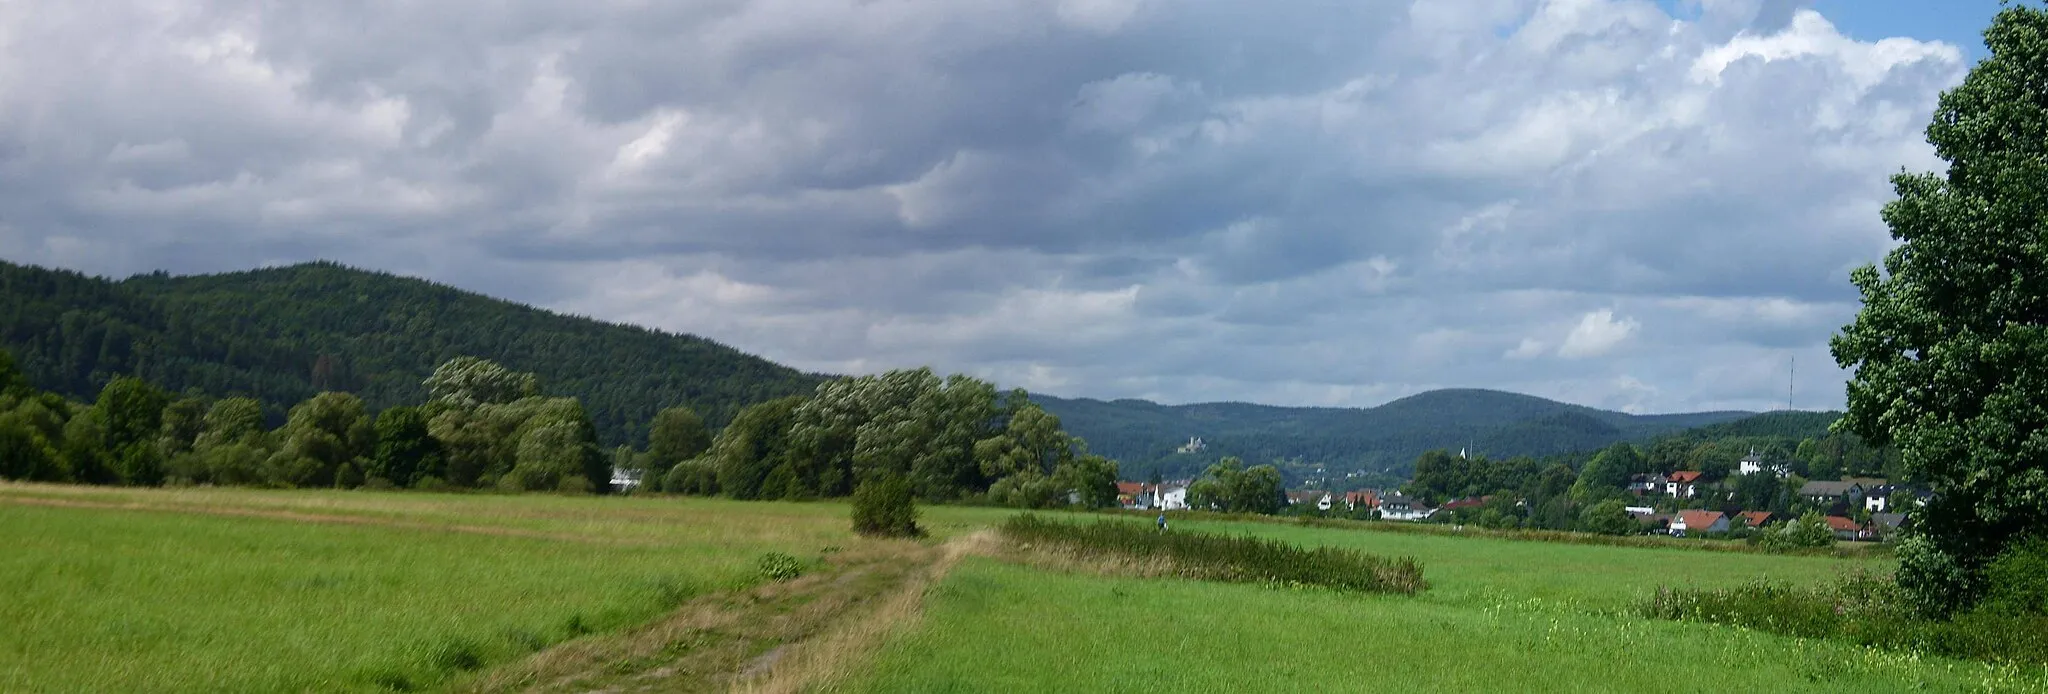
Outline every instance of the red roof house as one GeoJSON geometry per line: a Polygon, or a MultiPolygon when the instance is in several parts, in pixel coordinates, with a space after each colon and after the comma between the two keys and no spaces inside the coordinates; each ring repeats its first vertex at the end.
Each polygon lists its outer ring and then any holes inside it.
{"type": "Polygon", "coordinates": [[[1759,528],[1771,520],[1773,514],[1767,511],[1746,511],[1737,515],[1743,526],[1749,528],[1759,528]]]}
{"type": "Polygon", "coordinates": [[[1726,532],[1729,528],[1729,519],[1721,512],[1697,510],[1682,510],[1677,513],[1670,526],[1673,531],[1681,531],[1692,533],[1726,532]]]}

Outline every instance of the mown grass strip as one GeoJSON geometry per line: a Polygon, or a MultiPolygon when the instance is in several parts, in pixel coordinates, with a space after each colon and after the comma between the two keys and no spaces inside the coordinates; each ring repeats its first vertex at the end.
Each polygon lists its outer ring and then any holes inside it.
{"type": "Polygon", "coordinates": [[[1326,547],[1304,548],[1271,539],[1180,531],[1164,531],[1129,522],[1101,521],[1091,524],[1072,524],[1046,520],[1030,513],[1009,518],[999,529],[1006,538],[1021,544],[1047,544],[1087,556],[1112,556],[1140,562],[1168,561],[1175,576],[1224,582],[1319,586],[1362,592],[1414,594],[1428,588],[1419,563],[1411,557],[1388,558],[1348,549],[1326,547]]]}

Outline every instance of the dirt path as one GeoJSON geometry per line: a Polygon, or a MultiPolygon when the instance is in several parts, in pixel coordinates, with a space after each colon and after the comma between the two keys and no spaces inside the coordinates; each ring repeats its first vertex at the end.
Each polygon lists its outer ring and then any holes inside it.
{"type": "Polygon", "coordinates": [[[465,692],[796,692],[830,684],[858,671],[888,634],[912,624],[921,614],[924,595],[965,555],[986,541],[979,533],[937,545],[911,541],[871,543],[828,557],[828,567],[792,581],[764,585],[745,592],[704,596],[690,602],[655,623],[624,632],[583,638],[553,647],[452,687],[465,692]]]}

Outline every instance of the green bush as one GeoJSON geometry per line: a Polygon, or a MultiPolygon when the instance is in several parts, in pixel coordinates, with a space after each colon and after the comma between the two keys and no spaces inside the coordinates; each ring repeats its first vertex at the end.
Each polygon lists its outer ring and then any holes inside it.
{"type": "Polygon", "coordinates": [[[863,535],[889,537],[916,537],[924,534],[916,523],[918,512],[915,506],[912,487],[907,479],[899,475],[884,475],[864,482],[855,490],[852,499],[852,519],[854,531],[863,535]]]}
{"type": "Polygon", "coordinates": [[[763,579],[770,581],[781,581],[790,580],[801,576],[804,571],[804,566],[799,560],[789,554],[778,552],[770,552],[761,556],[758,562],[759,572],[763,579]]]}
{"type": "Polygon", "coordinates": [[[1987,565],[1984,574],[1985,595],[1979,611],[2029,615],[2048,615],[2048,538],[2037,538],[2021,543],[2016,543],[1987,565]]]}
{"type": "MultiPolygon", "coordinates": [[[[1947,620],[1925,617],[1911,592],[1888,576],[1857,571],[1831,585],[1803,588],[1763,581],[1720,590],[1660,589],[1638,609],[1646,617],[1735,625],[1789,636],[1834,639],[1877,648],[1993,662],[2038,665],[2048,664],[2048,616],[2010,609],[1988,600],[1976,609],[1947,620]]],[[[2021,600],[2044,581],[2026,561],[2039,561],[2041,556],[2015,552],[2011,568],[2017,580],[2010,594],[2021,600]]]]}
{"type": "Polygon", "coordinates": [[[1820,548],[1831,547],[1836,544],[1836,538],[1832,529],[1820,513],[1809,511],[1796,519],[1768,529],[1755,536],[1757,545],[1768,551],[1783,551],[1800,548],[1820,548]]]}
{"type": "Polygon", "coordinates": [[[1355,591],[1412,594],[1427,589],[1420,564],[1411,558],[1390,559],[1353,550],[1325,547],[1306,549],[1287,543],[1250,536],[1228,536],[1180,531],[1162,532],[1143,524],[1104,520],[1087,526],[1045,520],[1029,513],[1012,517],[1001,526],[1001,532],[1015,542],[1053,544],[1087,555],[1113,555],[1137,559],[1166,558],[1174,562],[1184,577],[1229,582],[1315,585],[1355,591]]]}

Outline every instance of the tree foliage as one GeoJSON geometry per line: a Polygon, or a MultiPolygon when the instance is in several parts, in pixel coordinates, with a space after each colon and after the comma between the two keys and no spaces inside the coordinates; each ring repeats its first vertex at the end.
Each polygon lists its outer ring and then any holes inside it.
{"type": "Polygon", "coordinates": [[[1948,167],[1947,173],[1900,173],[1891,179],[1898,198],[1884,207],[1883,218],[1900,244],[1885,257],[1882,272],[1875,266],[1859,267],[1850,278],[1862,295],[1862,311],[1831,342],[1835,360],[1854,372],[1848,386],[1848,411],[1840,426],[1878,443],[1896,444],[1906,471],[1928,484],[1935,495],[1919,514],[1917,530],[1927,541],[1902,554],[1899,581],[1927,610],[1948,611],[1970,604],[1982,591],[1982,568],[2017,538],[2048,532],[2048,450],[2041,443],[2048,434],[2048,189],[2040,184],[2048,178],[2048,10],[2012,5],[2001,11],[1984,36],[1991,55],[1942,96],[1926,135],[1948,167]]]}
{"type": "Polygon", "coordinates": [[[870,477],[858,485],[853,495],[851,512],[853,529],[861,535],[889,537],[915,537],[924,534],[916,522],[918,516],[912,486],[904,476],[890,472],[881,472],[870,477]]]}
{"type": "Polygon", "coordinates": [[[1282,480],[1277,468],[1268,464],[1245,468],[1241,460],[1234,457],[1226,457],[1209,468],[1200,479],[1196,480],[1188,489],[1188,502],[1192,507],[1234,513],[1275,514],[1285,503],[1285,494],[1282,480]]]}

